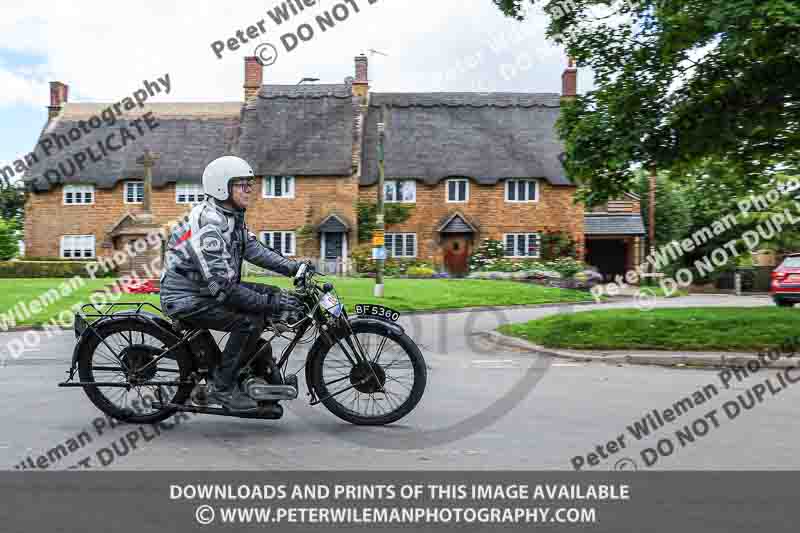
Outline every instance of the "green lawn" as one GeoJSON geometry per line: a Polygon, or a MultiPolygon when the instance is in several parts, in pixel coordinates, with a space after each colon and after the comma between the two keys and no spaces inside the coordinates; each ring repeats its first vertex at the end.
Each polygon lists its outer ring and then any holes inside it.
{"type": "Polygon", "coordinates": [[[17,326],[41,324],[58,315],[63,310],[69,309],[75,304],[87,302],[92,291],[100,289],[114,281],[109,278],[92,280],[88,279],[83,279],[83,285],[71,290],[71,279],[59,278],[15,278],[11,279],[0,279],[0,332],[13,325],[9,319],[9,311],[21,302],[31,312],[30,306],[33,301],[40,301],[43,308],[30,315],[24,314],[24,318],[20,321],[15,314],[13,320],[17,326]],[[56,292],[51,292],[53,299],[45,295],[52,290],[56,292]],[[49,305],[45,305],[50,301],[54,301],[49,305]]]}
{"type": "Polygon", "coordinates": [[[500,327],[502,333],[519,337],[544,346],[591,349],[668,349],[742,351],[755,351],[770,347],[778,347],[784,340],[800,335],[800,310],[773,307],[741,308],[699,307],[682,309],[657,309],[647,312],[633,309],[593,311],[558,315],[530,322],[500,327]]]}
{"type": "MultiPolygon", "coordinates": [[[[350,311],[357,303],[378,303],[400,311],[419,310],[452,309],[476,306],[528,305],[549,303],[591,301],[591,296],[585,292],[544,287],[532,284],[507,281],[437,279],[433,280],[389,279],[385,280],[385,296],[382,300],[372,296],[374,280],[366,278],[324,278],[332,282],[350,311]]],[[[52,288],[57,288],[65,279],[0,279],[0,331],[4,330],[2,316],[20,301],[30,302],[52,288]]],[[[72,294],[58,300],[32,316],[16,321],[16,325],[28,325],[43,324],[77,302],[89,302],[91,292],[112,283],[112,279],[89,280],[72,294]]],[[[123,294],[118,301],[123,302],[144,301],[159,305],[159,295],[123,294]]],[[[291,287],[291,279],[285,278],[261,277],[247,280],[287,287],[291,287]]]]}

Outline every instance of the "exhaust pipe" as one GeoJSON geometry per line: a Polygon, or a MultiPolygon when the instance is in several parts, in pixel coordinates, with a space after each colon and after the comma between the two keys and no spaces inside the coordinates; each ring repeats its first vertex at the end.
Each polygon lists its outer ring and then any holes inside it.
{"type": "Polygon", "coordinates": [[[265,380],[258,378],[249,378],[243,385],[244,390],[253,400],[260,401],[271,401],[292,400],[297,398],[298,394],[297,388],[286,384],[278,385],[268,384],[265,380]]]}

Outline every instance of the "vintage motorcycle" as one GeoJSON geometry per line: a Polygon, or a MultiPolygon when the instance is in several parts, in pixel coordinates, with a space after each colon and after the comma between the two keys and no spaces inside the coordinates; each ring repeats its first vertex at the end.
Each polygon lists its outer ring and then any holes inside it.
{"type": "Polygon", "coordinates": [[[427,379],[427,367],[420,349],[397,322],[400,313],[384,306],[365,304],[355,305],[355,316],[349,316],[330,282],[320,283],[315,272],[303,262],[294,278],[295,294],[306,307],[306,313],[292,324],[287,316],[268,321],[265,330],[271,337],[263,339],[253,354],[240,364],[239,382],[244,391],[260,404],[257,411],[234,413],[220,407],[209,407],[205,395],[207,385],[222,353],[211,332],[163,317],[159,308],[147,302],[129,303],[85,304],[75,316],[74,328],[77,340],[67,380],[58,385],[64,387],[82,387],[91,401],[108,416],[129,423],[158,423],[179,411],[246,418],[277,419],[283,415],[278,401],[295,400],[298,395],[297,373],[304,369],[310,405],[322,404],[337,417],[357,425],[385,425],[399,420],[413,410],[423,396],[427,379]],[[298,345],[309,345],[304,366],[293,373],[287,373],[289,357],[298,345]],[[288,341],[277,361],[273,358],[271,343],[277,337],[288,341]]]}

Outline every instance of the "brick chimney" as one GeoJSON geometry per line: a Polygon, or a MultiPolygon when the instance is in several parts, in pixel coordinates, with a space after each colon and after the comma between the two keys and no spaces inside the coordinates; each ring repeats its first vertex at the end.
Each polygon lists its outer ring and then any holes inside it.
{"type": "Polygon", "coordinates": [[[562,97],[567,98],[573,98],[577,96],[577,69],[573,58],[569,57],[568,60],[568,65],[562,75],[562,97]]]}
{"type": "Polygon", "coordinates": [[[68,92],[69,88],[68,85],[58,81],[50,82],[50,104],[48,108],[48,115],[49,119],[55,118],[60,112],[64,104],[68,103],[68,92]]]}
{"type": "Polygon", "coordinates": [[[355,78],[353,82],[353,94],[362,97],[366,97],[369,88],[368,65],[368,59],[366,55],[362,54],[355,57],[355,78]]]}
{"type": "Polygon", "coordinates": [[[246,101],[256,96],[263,83],[263,67],[257,57],[253,56],[245,57],[244,95],[245,101],[246,101]]]}

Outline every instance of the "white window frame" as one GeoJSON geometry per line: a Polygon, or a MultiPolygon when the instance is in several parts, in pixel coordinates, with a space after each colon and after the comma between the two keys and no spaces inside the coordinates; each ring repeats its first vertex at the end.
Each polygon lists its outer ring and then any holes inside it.
{"type": "MultiPolygon", "coordinates": [[[[505,181],[505,202],[510,203],[537,203],[539,200],[539,180],[531,179],[511,179],[505,181]],[[510,198],[511,186],[512,182],[516,188],[520,182],[527,183],[534,183],[534,199],[521,200],[517,199],[511,200],[510,198]]],[[[528,190],[527,185],[525,188],[526,194],[528,190]]]]}
{"type": "Polygon", "coordinates": [[[291,199],[295,198],[296,184],[296,176],[264,176],[262,179],[262,197],[270,199],[291,199]],[[276,179],[280,179],[283,180],[282,192],[283,194],[279,196],[274,196],[274,184],[276,179]],[[289,183],[291,187],[286,187],[287,183],[289,183]]]}
{"type": "Polygon", "coordinates": [[[296,247],[297,241],[295,231],[277,230],[264,230],[259,233],[259,238],[262,244],[274,248],[283,255],[287,257],[294,257],[296,254],[296,247]],[[281,234],[281,248],[275,248],[272,244],[272,238],[276,232],[281,234]],[[283,250],[285,243],[286,234],[291,234],[291,250],[287,252],[283,250]],[[265,234],[270,234],[270,243],[266,244],[265,234]]]}
{"type": "MultiPolygon", "coordinates": [[[[144,200],[144,181],[135,180],[137,181],[126,181],[123,188],[123,198],[125,204],[142,204],[144,200]],[[128,188],[141,183],[142,197],[142,201],[128,201],[128,188]]],[[[135,191],[134,193],[134,199],[135,197],[135,191]]]]}
{"type": "Polygon", "coordinates": [[[392,246],[385,244],[387,254],[387,258],[395,258],[399,259],[416,258],[418,253],[418,242],[416,233],[385,233],[385,243],[392,242],[392,246]],[[402,245],[403,255],[394,255],[394,239],[398,236],[402,238],[403,242],[402,245]],[[411,236],[413,240],[413,255],[407,255],[407,237],[411,236]]]}
{"type": "Polygon", "coordinates": [[[176,204],[180,204],[195,205],[204,201],[205,197],[202,184],[186,182],[177,182],[175,188],[175,194],[176,204]],[[181,195],[188,197],[184,202],[179,199],[181,195]],[[193,196],[197,199],[193,201],[188,200],[189,196],[193,196]]]}
{"type": "Polygon", "coordinates": [[[541,245],[542,245],[540,232],[524,232],[522,233],[507,233],[503,234],[504,257],[508,258],[533,259],[541,259],[541,245]],[[530,247],[530,239],[533,237],[536,241],[537,246],[536,247],[537,252],[536,255],[516,255],[518,239],[521,236],[525,236],[525,250],[527,251],[530,247]],[[512,255],[508,255],[507,242],[510,236],[514,236],[514,252],[512,255]]]}
{"type": "Polygon", "coordinates": [[[96,242],[95,235],[62,235],[60,241],[60,257],[64,259],[86,259],[95,258],[96,252],[96,242]],[[73,247],[69,250],[79,250],[83,251],[91,249],[91,256],[82,255],[79,257],[67,257],[65,254],[65,249],[69,248],[66,246],[68,242],[73,247]],[[91,248],[87,245],[78,249],[76,241],[80,239],[90,240],[91,244],[91,248]]]}
{"type": "Polygon", "coordinates": [[[76,205],[94,205],[96,194],[94,185],[63,185],[63,193],[62,197],[63,205],[67,205],[71,206],[76,205]],[[75,201],[76,194],[80,194],[84,199],[87,194],[91,194],[91,202],[80,201],[80,202],[75,201]],[[68,202],[67,197],[68,193],[72,195],[72,201],[68,202]]]}
{"type": "MultiPolygon", "coordinates": [[[[466,203],[469,201],[470,193],[470,183],[468,179],[447,179],[445,187],[445,199],[446,203],[466,203]],[[464,181],[465,185],[465,198],[462,200],[457,199],[455,200],[450,200],[449,197],[450,183],[459,183],[464,181]]],[[[456,187],[456,198],[458,191],[458,187],[456,187]]]]}
{"type": "Polygon", "coordinates": [[[385,203],[416,203],[416,180],[386,180],[383,193],[385,203]],[[413,195],[412,199],[408,200],[397,199],[398,197],[398,185],[399,183],[411,184],[412,188],[413,195]],[[386,199],[386,185],[392,185],[395,199],[386,199]]]}

